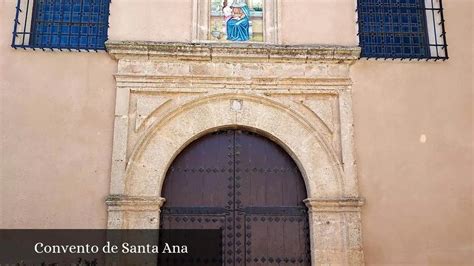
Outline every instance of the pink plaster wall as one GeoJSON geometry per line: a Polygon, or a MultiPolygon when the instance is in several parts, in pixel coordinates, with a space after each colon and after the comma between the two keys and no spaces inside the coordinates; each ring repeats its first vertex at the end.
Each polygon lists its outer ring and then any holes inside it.
{"type": "Polygon", "coordinates": [[[191,41],[192,11],[192,0],[114,0],[111,6],[110,27],[109,36],[111,40],[133,40],[174,41],[187,42],[191,41]]]}
{"type": "Polygon", "coordinates": [[[355,0],[281,0],[281,35],[283,44],[327,44],[350,45],[357,45],[356,31],[355,0]]]}
{"type": "Polygon", "coordinates": [[[108,193],[110,170],[115,92],[113,75],[116,64],[107,53],[48,52],[15,50],[10,47],[12,26],[16,1],[2,0],[0,4],[0,134],[1,138],[0,163],[0,228],[104,228],[106,224],[106,214],[104,200],[108,193]]]}
{"type": "MultiPolygon", "coordinates": [[[[450,59],[445,62],[358,61],[353,67],[355,132],[361,194],[368,202],[363,209],[363,236],[367,264],[468,265],[473,261],[473,116],[472,103],[473,97],[472,0],[451,0],[444,3],[450,59]],[[420,135],[426,135],[426,143],[420,143],[420,135]]],[[[9,47],[15,3],[11,0],[0,0],[0,139],[0,228],[104,228],[106,224],[105,198],[109,185],[115,94],[113,75],[117,64],[105,53],[85,53],[16,51],[9,47]]],[[[189,41],[191,37],[192,0],[114,0],[112,4],[110,38],[117,40],[189,41]]],[[[282,0],[282,39],[285,44],[299,44],[304,43],[354,45],[357,41],[355,34],[355,0],[282,0]]]]}
{"type": "Polygon", "coordinates": [[[425,62],[359,61],[353,66],[352,75],[354,82],[353,93],[358,170],[361,193],[367,200],[367,204],[363,209],[363,232],[366,261],[370,264],[454,265],[472,265],[474,257],[473,246],[473,120],[473,63],[472,36],[473,32],[472,13],[472,2],[465,0],[444,1],[447,34],[450,58],[447,62],[425,62]],[[419,142],[421,135],[426,135],[426,143],[419,142]]]}

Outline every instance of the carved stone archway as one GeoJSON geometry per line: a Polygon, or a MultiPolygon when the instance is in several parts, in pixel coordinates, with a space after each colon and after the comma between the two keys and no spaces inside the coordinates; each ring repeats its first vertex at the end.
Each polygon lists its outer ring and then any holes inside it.
{"type": "Polygon", "coordinates": [[[245,45],[109,42],[107,46],[110,54],[118,60],[117,87],[117,97],[113,159],[110,196],[107,201],[109,213],[108,228],[158,228],[160,209],[165,199],[161,198],[161,189],[168,167],[181,150],[194,140],[214,130],[229,127],[243,127],[252,129],[280,144],[293,158],[300,168],[307,187],[308,197],[305,201],[310,213],[310,235],[313,264],[363,264],[360,217],[361,200],[358,195],[357,180],[353,152],[350,65],[358,56],[358,48],[343,47],[289,47],[262,45],[245,45]]]}

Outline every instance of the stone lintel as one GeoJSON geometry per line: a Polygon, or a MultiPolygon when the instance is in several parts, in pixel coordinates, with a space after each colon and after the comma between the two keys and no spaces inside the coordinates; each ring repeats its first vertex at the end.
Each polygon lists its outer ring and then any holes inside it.
{"type": "Polygon", "coordinates": [[[108,207],[109,211],[159,211],[161,207],[165,202],[165,198],[160,197],[144,196],[138,196],[116,195],[109,195],[106,200],[106,204],[108,207]]]}
{"type": "Polygon", "coordinates": [[[312,45],[275,45],[259,43],[215,43],[211,42],[205,43],[156,42],[147,41],[106,41],[107,51],[116,59],[134,59],[143,58],[155,60],[178,61],[238,62],[266,62],[270,63],[283,62],[289,62],[308,63],[334,61],[337,62],[352,63],[360,57],[360,48],[356,46],[312,45]]]}
{"type": "Polygon", "coordinates": [[[365,200],[362,198],[342,198],[332,199],[320,198],[322,199],[314,198],[309,198],[304,200],[304,202],[308,208],[309,212],[356,212],[360,211],[360,207],[364,206],[365,200]]]}

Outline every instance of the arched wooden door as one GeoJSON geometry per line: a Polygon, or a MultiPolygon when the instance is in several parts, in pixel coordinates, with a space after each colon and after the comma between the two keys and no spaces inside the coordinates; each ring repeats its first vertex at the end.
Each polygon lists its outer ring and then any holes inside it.
{"type": "Polygon", "coordinates": [[[240,130],[227,130],[213,133],[196,140],[181,152],[172,164],[168,171],[162,193],[166,201],[161,214],[161,229],[223,229],[224,265],[310,265],[308,216],[303,201],[306,196],[304,181],[298,168],[289,155],[280,147],[271,141],[257,134],[240,130]]]}

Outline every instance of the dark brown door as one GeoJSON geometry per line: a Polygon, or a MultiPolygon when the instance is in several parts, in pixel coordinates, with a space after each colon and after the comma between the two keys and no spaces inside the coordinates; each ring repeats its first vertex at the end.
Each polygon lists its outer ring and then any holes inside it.
{"type": "Polygon", "coordinates": [[[161,227],[167,229],[217,229],[223,229],[224,265],[310,265],[308,221],[307,210],[303,203],[306,196],[305,186],[300,171],[289,155],[280,147],[268,139],[254,133],[240,130],[227,130],[213,133],[203,137],[192,143],[179,154],[168,171],[163,190],[163,195],[166,199],[161,217],[161,227]]]}

